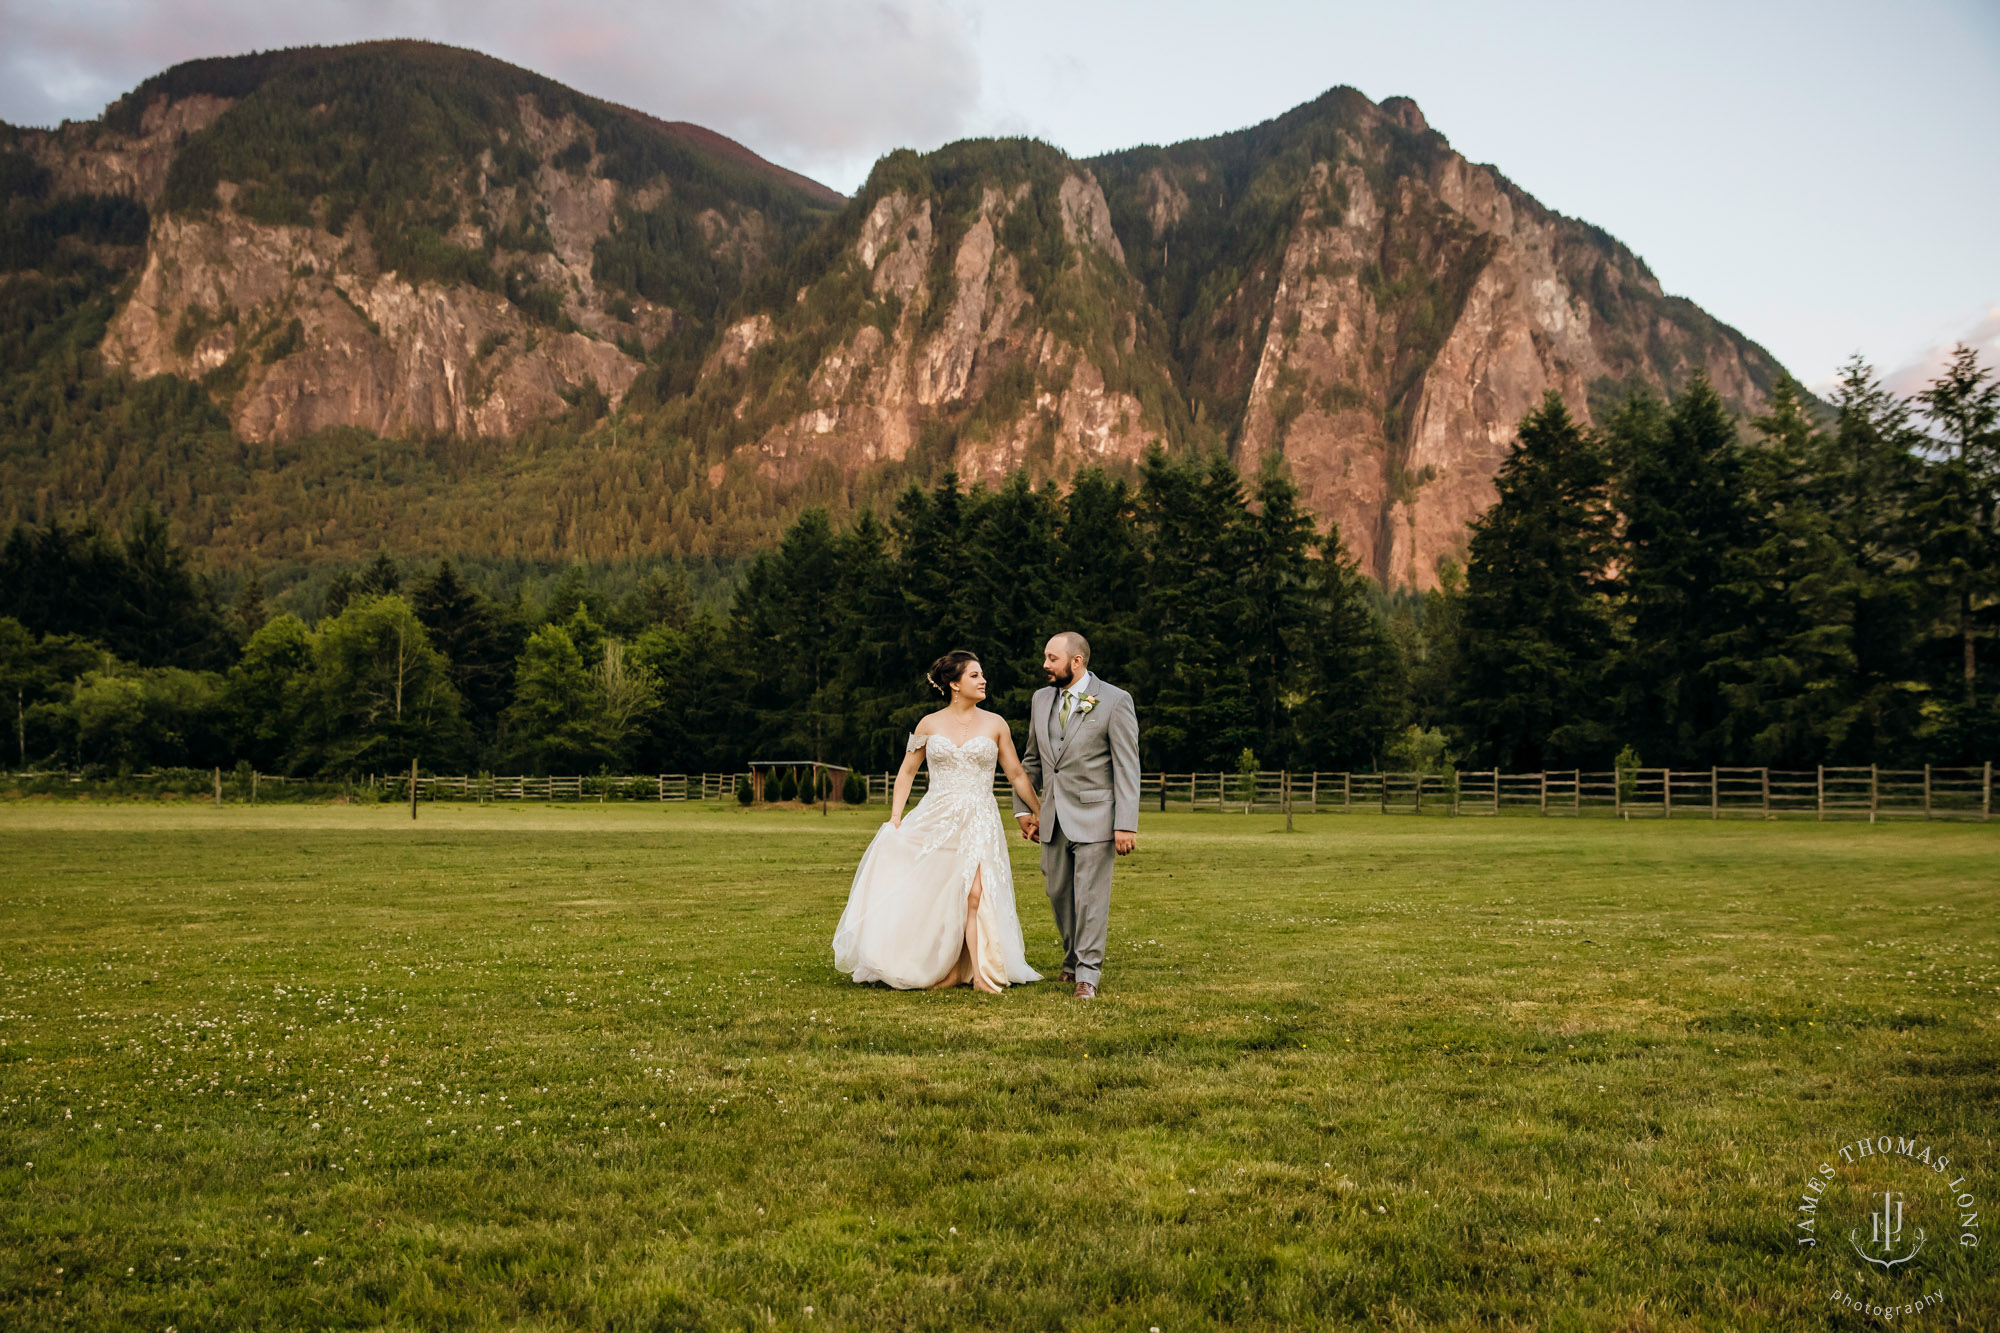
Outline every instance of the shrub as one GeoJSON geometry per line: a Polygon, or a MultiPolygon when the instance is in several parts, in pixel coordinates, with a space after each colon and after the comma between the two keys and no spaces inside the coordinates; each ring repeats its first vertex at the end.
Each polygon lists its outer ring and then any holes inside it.
{"type": "Polygon", "coordinates": [[[844,803],[852,805],[865,804],[867,799],[867,782],[858,771],[850,771],[843,782],[841,796],[844,803]]]}
{"type": "Polygon", "coordinates": [[[750,778],[746,775],[738,777],[736,787],[736,798],[739,805],[747,807],[753,803],[754,797],[754,792],[750,778]]]}

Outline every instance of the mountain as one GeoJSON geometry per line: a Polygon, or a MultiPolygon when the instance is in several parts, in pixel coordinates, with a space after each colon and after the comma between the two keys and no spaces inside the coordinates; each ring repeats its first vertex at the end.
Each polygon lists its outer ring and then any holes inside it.
{"type": "Polygon", "coordinates": [[[1439,557],[1463,555],[1465,527],[1497,498],[1491,481],[1522,418],[1553,388],[1584,417],[1642,384],[1672,390],[1701,369],[1737,409],[1761,411],[1783,370],[1767,352],[1685,300],[1666,296],[1642,260],[1599,229],[1547,210],[1499,173],[1456,154],[1407,97],[1376,104],[1345,87],[1250,130],[1162,149],[1142,148],[1094,160],[1130,265],[1169,327],[1178,380],[1199,419],[1225,423],[1234,454],[1246,469],[1281,454],[1317,516],[1337,521],[1359,564],[1386,584],[1430,582],[1439,557]]]}
{"type": "Polygon", "coordinates": [[[1226,449],[1248,470],[1282,457],[1318,517],[1336,522],[1361,566],[1386,584],[1428,585],[1488,503],[1516,421],[1552,387],[1584,416],[1640,384],[1671,390],[1701,369],[1739,409],[1760,411],[1782,370],[1764,351],[1659,285],[1639,258],[1597,229],[1545,209],[1494,170],[1458,156],[1406,98],[1376,104],[1347,88],[1236,134],[1079,160],[1033,140],[972,141],[885,157],[851,201],[700,127],[651,119],[478,54],[424,43],[388,42],[192,62],[150,79],[92,123],[0,132],[0,520],[152,500],[222,564],[354,558],[374,551],[551,558],[730,553],[765,543],[802,504],[852,510],[948,470],[989,482],[1019,468],[1058,483],[1088,465],[1128,471],[1156,442],[1177,453],[1226,449]]]}

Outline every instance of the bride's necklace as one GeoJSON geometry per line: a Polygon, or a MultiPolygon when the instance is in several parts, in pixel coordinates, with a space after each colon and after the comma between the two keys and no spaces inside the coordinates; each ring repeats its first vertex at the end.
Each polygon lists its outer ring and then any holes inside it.
{"type": "Polygon", "coordinates": [[[941,725],[941,732],[960,749],[978,734],[977,709],[967,711],[965,716],[970,726],[964,729],[962,734],[954,734],[945,728],[955,727],[955,723],[950,722],[951,710],[945,710],[945,715],[948,721],[941,725]]]}

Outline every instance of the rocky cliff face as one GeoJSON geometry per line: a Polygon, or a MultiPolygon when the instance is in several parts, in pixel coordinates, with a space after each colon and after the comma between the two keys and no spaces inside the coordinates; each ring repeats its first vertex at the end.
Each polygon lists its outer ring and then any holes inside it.
{"type": "Polygon", "coordinates": [[[677,222],[676,249],[697,248],[704,263],[747,272],[769,264],[773,243],[795,239],[752,200],[683,197],[674,164],[758,173],[800,208],[824,207],[825,195],[715,134],[591,105],[562,90],[518,91],[535,79],[496,62],[391,43],[389,72],[446,79],[468,67],[485,79],[483,140],[470,161],[429,163],[419,246],[400,233],[394,255],[384,255],[366,195],[334,205],[340,172],[323,173],[326,141],[360,136],[325,100],[306,108],[307,143],[272,136],[265,122],[300,101],[301,86],[326,73],[286,60],[252,73],[237,66],[223,84],[250,84],[245,112],[230,116],[239,99],[186,89],[173,72],[129,98],[103,123],[20,133],[17,147],[45,167],[60,193],[130,196],[154,210],[141,271],[101,345],[105,362],[141,377],[170,374],[202,382],[226,408],[236,432],[248,441],[293,440],[330,426],[356,427],[387,437],[429,434],[506,437],[588,402],[616,408],[650,357],[678,339],[696,353],[711,335],[714,309],[678,310],[626,265],[606,282],[601,252],[627,229],[677,222]],[[293,219],[271,203],[270,175],[331,174],[293,219]],[[245,180],[222,168],[170,192],[176,162],[193,139],[201,157],[248,165],[245,180]],[[653,151],[652,170],[612,170],[605,140],[636,140],[653,151]]]}
{"type": "Polygon", "coordinates": [[[700,128],[655,121],[465,51],[391,43],[197,63],[153,79],[92,125],[0,133],[9,217],[56,218],[52,197],[122,196],[150,211],[144,251],[134,248],[136,209],[102,223],[97,263],[128,265],[100,349],[110,368],[198,381],[245,442],[292,442],[345,426],[394,440],[438,434],[505,439],[561,416],[565,440],[624,429],[646,454],[604,463],[586,504],[563,503],[562,532],[640,475],[674,491],[627,506],[698,532],[703,551],[768,536],[772,517],[803,501],[853,503],[951,468],[970,481],[994,481],[1018,469],[1059,481],[1092,464],[1127,470],[1150,448],[1227,451],[1248,471],[1280,458],[1314,511],[1384,585],[1430,586],[1488,505],[1517,421],[1553,388],[1584,418],[1638,384],[1672,392],[1699,370],[1744,411],[1760,410],[1781,370],[1762,349],[1661,288],[1640,260],[1601,231],[1543,208],[1492,168],[1465,161],[1406,98],[1376,104],[1346,88],[1238,134],[1078,161],[1037,142],[984,140],[884,158],[859,196],[846,201],[700,128]]]}
{"type": "Polygon", "coordinates": [[[1103,194],[1089,171],[1046,149],[984,162],[975,148],[953,160],[886,181],[858,199],[827,269],[775,314],[759,312],[727,328],[698,390],[730,394],[735,415],[768,421],[709,471],[715,483],[733,466],[749,466],[774,485],[798,484],[816,465],[843,470],[905,460],[928,438],[937,465],[951,466],[969,481],[996,481],[1020,467],[1060,479],[1093,464],[1130,465],[1169,430],[1167,414],[1140,401],[1133,370],[1155,376],[1166,351],[1154,337],[1141,346],[1143,295],[1127,271],[1103,194]],[[802,372],[795,390],[772,392],[786,363],[802,372]],[[1123,335],[1092,341],[1091,329],[1102,324],[1123,335]]]}
{"type": "Polygon", "coordinates": [[[1493,476],[1510,448],[1515,424],[1552,388],[1587,419],[1593,404],[1638,382],[1670,390],[1701,369],[1741,408],[1760,410],[1780,368],[1765,352],[1685,302],[1666,298],[1642,263],[1599,231],[1545,210],[1499,175],[1452,152],[1407,98],[1375,105],[1346,89],[1243,135],[1111,157],[1094,165],[1116,182],[1128,249],[1146,256],[1150,294],[1179,319],[1179,353],[1190,394],[1228,427],[1238,461],[1249,468],[1280,454],[1318,517],[1336,522],[1356,561],[1386,585],[1431,586],[1442,559],[1463,560],[1468,524],[1494,502],[1493,476]]]}
{"type": "MultiPolygon", "coordinates": [[[[385,436],[437,433],[511,438],[534,422],[564,413],[581,392],[594,391],[615,409],[642,367],[643,349],[673,334],[674,310],[625,297],[616,315],[592,276],[594,246],[610,232],[624,193],[616,183],[555,168],[547,159],[586,132],[569,117],[552,122],[525,96],[519,101],[524,143],[536,157],[530,210],[546,229],[548,247],[529,254],[496,247],[497,266],[528,276],[536,289],[562,294],[555,328],[501,294],[462,283],[414,282],[382,266],[364,226],[338,236],[323,227],[260,224],[237,211],[238,189],[225,181],[213,212],[156,216],[136,290],[111,324],[103,348],[107,361],[141,376],[172,374],[203,381],[225,399],[236,430],[247,440],[295,439],[331,425],[357,427],[385,436]]],[[[482,209],[492,192],[484,170],[476,174],[450,230],[463,242],[483,242],[482,209]]]]}

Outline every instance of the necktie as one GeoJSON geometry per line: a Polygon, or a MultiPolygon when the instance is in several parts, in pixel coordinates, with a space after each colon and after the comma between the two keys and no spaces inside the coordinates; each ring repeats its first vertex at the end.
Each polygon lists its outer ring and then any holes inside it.
{"type": "Polygon", "coordinates": [[[1059,730],[1066,733],[1067,721],[1070,715],[1074,696],[1072,691],[1064,690],[1059,725],[1059,730]]]}

